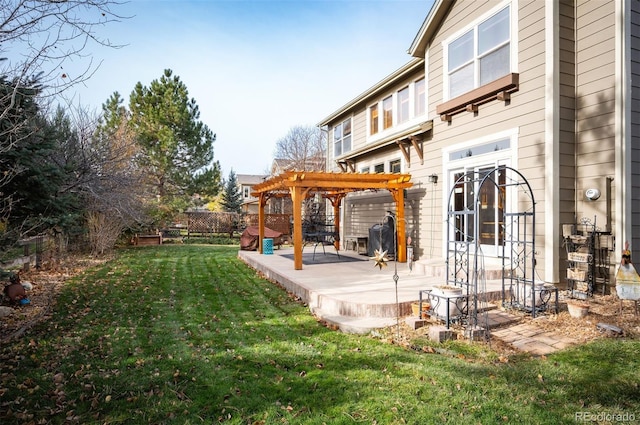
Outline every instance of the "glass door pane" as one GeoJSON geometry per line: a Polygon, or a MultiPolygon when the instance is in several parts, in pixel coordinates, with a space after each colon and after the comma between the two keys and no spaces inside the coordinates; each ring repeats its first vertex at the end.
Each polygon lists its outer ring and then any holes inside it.
{"type": "Polygon", "coordinates": [[[453,185],[453,194],[452,217],[454,221],[455,241],[472,241],[474,232],[473,212],[473,185],[472,174],[462,171],[451,173],[453,185]]]}
{"type": "Polygon", "coordinates": [[[484,184],[479,188],[478,211],[479,234],[480,244],[487,245],[483,249],[489,248],[489,252],[497,254],[503,250],[501,248],[504,243],[504,210],[506,193],[505,182],[505,170],[503,165],[497,168],[493,167],[485,167],[478,169],[478,185],[484,180],[484,184]]]}

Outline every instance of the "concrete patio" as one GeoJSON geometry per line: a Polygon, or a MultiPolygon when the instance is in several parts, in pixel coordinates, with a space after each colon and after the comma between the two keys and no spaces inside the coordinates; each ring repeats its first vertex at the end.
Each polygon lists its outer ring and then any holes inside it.
{"type": "MultiPolygon", "coordinates": [[[[418,301],[420,291],[444,284],[445,265],[443,261],[416,262],[410,271],[408,264],[389,261],[386,267],[379,268],[368,256],[360,255],[353,251],[340,251],[338,256],[332,247],[317,247],[315,254],[312,246],[306,246],[303,253],[303,270],[294,270],[292,247],[283,247],[267,255],[254,251],[238,251],[240,259],[308,304],[311,311],[320,319],[344,332],[361,334],[368,333],[375,329],[396,325],[398,318],[415,327],[420,318],[412,317],[411,304],[418,301]],[[397,276],[397,299],[400,312],[397,316],[396,295],[396,280],[393,276],[397,276]]],[[[491,331],[492,337],[497,338],[517,349],[536,355],[546,355],[575,344],[576,340],[551,332],[545,332],[534,325],[521,323],[522,316],[487,305],[489,309],[482,313],[482,325],[491,331]]],[[[502,282],[499,276],[501,269],[498,265],[488,265],[486,273],[488,277],[481,292],[486,300],[494,300],[498,306],[502,297],[502,282]]],[[[429,320],[428,326],[442,328],[442,334],[449,334],[442,325],[429,320]]]]}
{"type": "MultiPolygon", "coordinates": [[[[239,251],[239,257],[250,266],[282,286],[288,291],[295,294],[308,304],[311,311],[321,319],[345,332],[356,333],[367,333],[374,329],[394,325],[397,317],[395,274],[397,277],[397,294],[400,317],[411,316],[411,303],[419,301],[419,292],[444,283],[445,264],[442,260],[435,266],[416,262],[410,271],[408,264],[389,261],[386,267],[379,268],[368,256],[360,255],[353,251],[340,251],[338,256],[332,247],[318,247],[314,253],[314,246],[305,246],[303,253],[303,270],[294,270],[293,257],[293,248],[284,246],[267,255],[254,251],[239,251]]],[[[501,280],[488,280],[483,293],[490,299],[501,299],[501,280]]]]}

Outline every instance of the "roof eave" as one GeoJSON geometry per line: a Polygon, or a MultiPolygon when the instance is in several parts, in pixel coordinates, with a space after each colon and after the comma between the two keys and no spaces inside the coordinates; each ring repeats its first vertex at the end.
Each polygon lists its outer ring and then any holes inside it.
{"type": "Polygon", "coordinates": [[[414,39],[408,51],[409,54],[413,57],[424,58],[427,47],[430,43],[436,31],[455,1],[453,0],[435,0],[430,11],[414,39]]]}
{"type": "Polygon", "coordinates": [[[424,58],[413,58],[413,59],[358,96],[349,102],[317,124],[318,127],[324,127],[341,115],[342,115],[359,104],[366,101],[374,96],[381,91],[385,89],[390,85],[398,81],[401,77],[414,71],[417,67],[422,66],[424,62],[424,58]]]}

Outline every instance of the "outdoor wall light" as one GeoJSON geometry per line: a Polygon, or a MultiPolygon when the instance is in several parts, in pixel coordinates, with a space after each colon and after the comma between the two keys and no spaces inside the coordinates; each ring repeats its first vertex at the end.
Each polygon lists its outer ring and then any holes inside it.
{"type": "Polygon", "coordinates": [[[601,194],[599,189],[591,188],[590,188],[585,191],[585,196],[588,200],[593,201],[594,201],[600,198],[601,194]]]}
{"type": "Polygon", "coordinates": [[[430,183],[437,184],[438,180],[438,176],[437,174],[433,174],[428,176],[428,180],[430,183]]]}

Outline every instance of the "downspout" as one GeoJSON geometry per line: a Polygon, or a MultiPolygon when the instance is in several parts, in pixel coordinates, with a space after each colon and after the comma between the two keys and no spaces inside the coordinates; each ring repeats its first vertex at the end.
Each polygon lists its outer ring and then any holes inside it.
{"type": "Polygon", "coordinates": [[[578,17],[578,0],[573,0],[574,11],[573,28],[574,41],[573,45],[574,61],[574,76],[573,80],[574,90],[573,97],[574,95],[574,116],[573,153],[574,170],[573,168],[574,180],[574,224],[578,224],[578,206],[580,200],[578,194],[578,145],[579,139],[578,135],[579,131],[578,120],[578,90],[577,86],[578,62],[577,46],[578,42],[578,25],[577,21],[578,17]]]}
{"type": "Polygon", "coordinates": [[[544,233],[544,257],[547,261],[544,271],[544,282],[559,283],[559,261],[560,239],[559,241],[560,189],[556,182],[560,181],[559,148],[559,68],[556,61],[559,56],[559,31],[558,26],[559,6],[557,0],[545,0],[545,116],[545,183],[544,188],[545,192],[544,233]]]}
{"type": "Polygon", "coordinates": [[[615,232],[618,252],[624,245],[625,241],[630,241],[632,252],[635,247],[632,240],[631,175],[631,158],[632,157],[630,123],[631,108],[625,108],[631,98],[630,93],[631,89],[630,72],[630,46],[628,42],[630,35],[630,0],[615,1],[615,55],[616,59],[615,74],[615,175],[615,207],[616,216],[615,232]]]}

